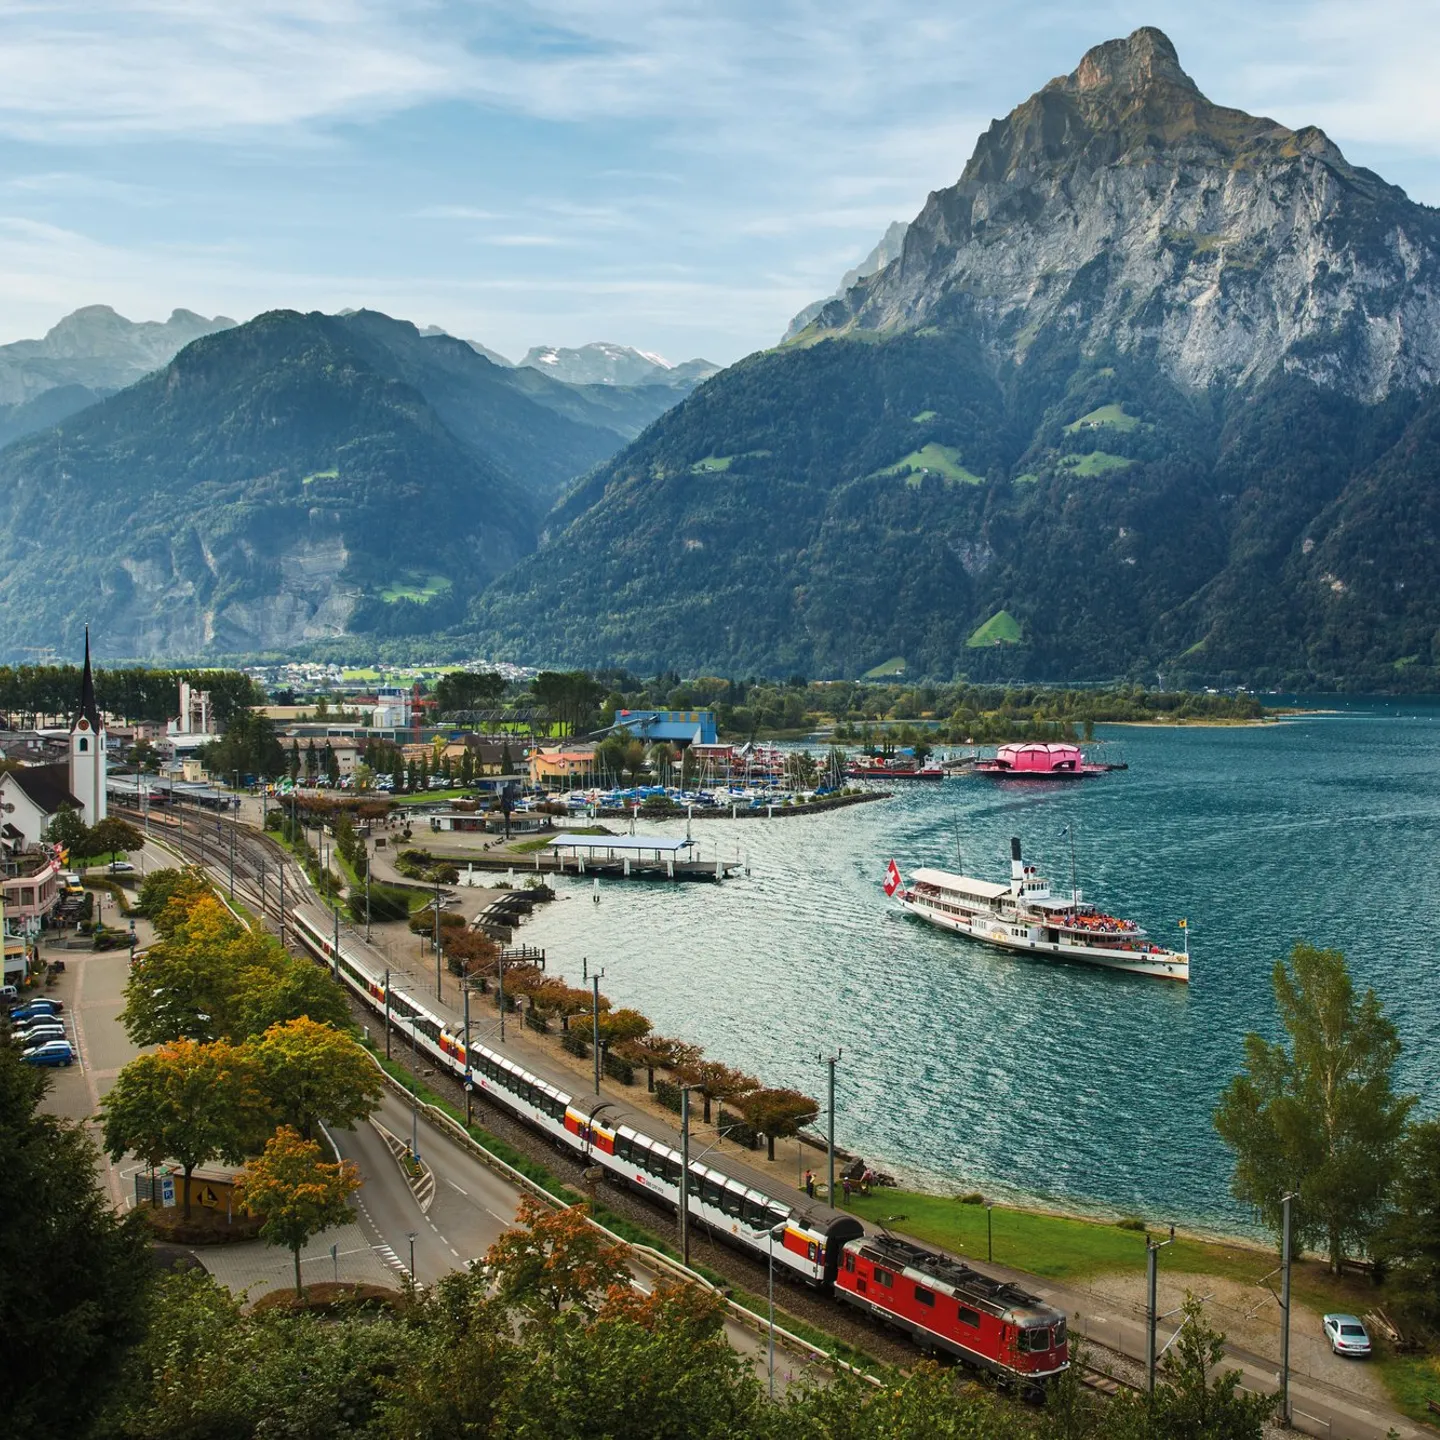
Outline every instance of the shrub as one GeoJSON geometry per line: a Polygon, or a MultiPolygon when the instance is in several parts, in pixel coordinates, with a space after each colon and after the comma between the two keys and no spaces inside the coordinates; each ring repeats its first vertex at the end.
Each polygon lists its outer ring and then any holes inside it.
{"type": "Polygon", "coordinates": [[[656,1100],[664,1107],[678,1114],[682,1109],[681,1091],[680,1087],[670,1082],[657,1079],[654,1092],[656,1100]]]}
{"type": "Polygon", "coordinates": [[[634,1084],[634,1067],[622,1057],[606,1051],[602,1067],[604,1073],[608,1076],[627,1086],[634,1084]]]}
{"type": "Polygon", "coordinates": [[[969,1192],[955,1197],[958,1203],[977,1206],[985,1204],[985,1197],[979,1192],[969,1192]]]}
{"type": "Polygon", "coordinates": [[[561,1046],[566,1052],[581,1058],[587,1058],[590,1053],[590,1047],[584,1037],[577,1032],[567,1031],[562,1035],[561,1046]]]}
{"type": "Polygon", "coordinates": [[[1144,1232],[1147,1226],[1143,1219],[1133,1216],[1127,1216],[1116,1221],[1116,1227],[1127,1231],[1144,1232]]]}
{"type": "MultiPolygon", "coordinates": [[[[403,920],[409,916],[410,904],[409,891],[393,886],[372,883],[369,900],[372,922],[403,920]]],[[[365,895],[362,889],[349,896],[349,908],[353,918],[363,920],[365,916],[365,895]]]]}

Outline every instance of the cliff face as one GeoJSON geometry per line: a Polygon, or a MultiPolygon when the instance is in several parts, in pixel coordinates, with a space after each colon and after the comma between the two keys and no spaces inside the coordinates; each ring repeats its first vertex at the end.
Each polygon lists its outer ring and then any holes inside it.
{"type": "Polygon", "coordinates": [[[1440,218],[1367,170],[1353,167],[1318,128],[1296,130],[1211,103],[1183,70],[1169,40],[1155,29],[1092,48],[1072,74],[1054,80],[985,132],[957,185],[933,193],[909,230],[899,259],[824,308],[807,336],[962,325],[977,332],[995,357],[1023,363],[1037,338],[1075,341],[1085,353],[1109,347],[1155,360],[1167,375],[1190,388],[1253,383],[1283,371],[1366,400],[1431,385],[1440,374],[1440,218]]]}

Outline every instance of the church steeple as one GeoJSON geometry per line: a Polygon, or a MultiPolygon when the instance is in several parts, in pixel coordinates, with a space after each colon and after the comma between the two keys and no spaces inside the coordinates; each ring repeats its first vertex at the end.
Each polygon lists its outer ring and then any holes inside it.
{"type": "Polygon", "coordinates": [[[97,733],[102,729],[95,694],[91,662],[88,623],[85,628],[85,647],[79,715],[89,721],[92,733],[97,733]]]}
{"type": "Polygon", "coordinates": [[[108,807],[106,752],[107,742],[103,721],[96,701],[87,624],[85,634],[85,651],[79,713],[72,724],[69,740],[69,792],[80,804],[85,825],[93,827],[106,817],[108,807]]]}

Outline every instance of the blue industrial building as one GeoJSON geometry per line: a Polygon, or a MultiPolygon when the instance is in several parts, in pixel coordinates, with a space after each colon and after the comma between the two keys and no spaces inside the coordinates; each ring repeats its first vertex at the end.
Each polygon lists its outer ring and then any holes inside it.
{"type": "Polygon", "coordinates": [[[608,735],[624,730],[633,737],[647,742],[664,741],[680,744],[713,745],[717,743],[717,730],[714,710],[705,709],[693,710],[632,710],[620,709],[615,712],[613,724],[600,733],[608,735]]]}

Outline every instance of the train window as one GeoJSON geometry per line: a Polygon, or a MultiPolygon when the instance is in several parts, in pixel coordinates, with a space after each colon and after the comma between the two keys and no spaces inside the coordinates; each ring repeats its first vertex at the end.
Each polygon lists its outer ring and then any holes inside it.
{"type": "Polygon", "coordinates": [[[725,1213],[733,1217],[739,1217],[742,1213],[744,1198],[743,1192],[734,1187],[727,1186],[724,1196],[723,1206],[725,1213]]]}
{"type": "Polygon", "coordinates": [[[667,1158],[664,1163],[664,1178],[678,1188],[681,1174],[681,1167],[677,1158],[667,1158]]]}
{"type": "Polygon", "coordinates": [[[763,1206],[758,1204],[748,1193],[743,1199],[741,1218],[748,1227],[757,1230],[763,1228],[765,1223],[765,1211],[763,1206]]]}
{"type": "Polygon", "coordinates": [[[935,1297],[934,1292],[924,1287],[916,1285],[915,1290],[915,1300],[921,1305],[933,1308],[935,1304],[935,1297]]]}
{"type": "Polygon", "coordinates": [[[722,1182],[708,1175],[702,1182],[701,1191],[704,1203],[719,1209],[722,1205],[723,1189],[722,1182]]]}
{"type": "Polygon", "coordinates": [[[844,1254],[844,1269],[848,1272],[854,1272],[855,1268],[855,1255],[847,1250],[844,1254]]]}
{"type": "Polygon", "coordinates": [[[958,1318],[960,1322],[977,1329],[981,1327],[981,1317],[979,1313],[963,1305],[958,1308],[958,1318]]]}
{"type": "Polygon", "coordinates": [[[790,1217],[787,1211],[771,1208],[765,1218],[766,1225],[772,1229],[788,1223],[790,1217]]]}
{"type": "Polygon", "coordinates": [[[1018,1348],[1022,1351],[1028,1351],[1034,1353],[1044,1352],[1050,1350],[1050,1333],[1048,1328],[1027,1328],[1020,1331],[1018,1343],[1018,1348]]]}
{"type": "Polygon", "coordinates": [[[1054,1344],[1057,1349],[1066,1343],[1066,1321],[1062,1318],[1054,1325],[1054,1344]]]}
{"type": "Polygon", "coordinates": [[[876,1282],[886,1288],[893,1288],[894,1277],[892,1273],[877,1266],[874,1267],[873,1276],[876,1282]]]}
{"type": "Polygon", "coordinates": [[[614,1147],[614,1153],[618,1158],[629,1161],[631,1154],[630,1137],[621,1134],[616,1136],[614,1147]]]}

